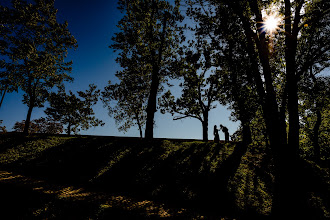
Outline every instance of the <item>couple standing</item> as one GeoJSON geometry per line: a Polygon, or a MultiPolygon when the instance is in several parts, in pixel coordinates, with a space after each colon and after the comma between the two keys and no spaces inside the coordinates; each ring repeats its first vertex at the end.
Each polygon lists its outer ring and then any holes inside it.
{"type": "MultiPolygon", "coordinates": [[[[220,128],[225,135],[225,142],[229,142],[229,135],[228,128],[224,126],[221,124],[220,123],[220,128]]],[[[218,131],[220,130],[218,130],[216,125],[214,125],[214,142],[218,143],[220,140],[220,139],[218,131]]]]}

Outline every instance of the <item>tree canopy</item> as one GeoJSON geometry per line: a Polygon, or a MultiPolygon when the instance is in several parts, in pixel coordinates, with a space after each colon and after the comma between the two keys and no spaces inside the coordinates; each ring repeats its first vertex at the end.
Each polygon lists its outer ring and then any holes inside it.
{"type": "Polygon", "coordinates": [[[100,94],[100,90],[95,89],[97,88],[94,84],[90,84],[88,89],[85,91],[77,91],[79,98],[70,90],[68,95],[62,88],[58,93],[51,93],[49,97],[49,101],[50,107],[46,108],[45,112],[52,120],[57,121],[64,125],[67,125],[66,131],[69,136],[71,132],[78,133],[80,129],[87,130],[88,128],[101,125],[102,127],[104,124],[102,121],[96,118],[92,106],[98,102],[98,98],[100,94]]]}
{"type": "MultiPolygon", "coordinates": [[[[318,68],[322,69],[328,66],[329,60],[329,32],[328,24],[329,18],[329,1],[284,1],[280,2],[266,1],[227,1],[199,0],[197,1],[186,1],[190,7],[188,12],[199,25],[198,32],[211,41],[211,45],[218,49],[218,64],[223,73],[230,74],[230,78],[243,79],[241,74],[247,74],[246,81],[235,81],[238,86],[232,87],[236,89],[245,88],[250,90],[255,98],[253,102],[260,106],[265,125],[266,133],[274,159],[275,169],[275,190],[273,203],[274,215],[279,217],[290,213],[293,217],[297,210],[289,208],[288,201],[297,201],[301,197],[296,186],[298,175],[299,153],[299,113],[298,109],[299,91],[298,84],[312,65],[318,68]],[[228,62],[221,62],[227,60],[226,51],[232,51],[232,56],[235,60],[238,54],[242,54],[245,59],[239,59],[246,63],[249,71],[242,71],[231,68],[234,66],[228,62]],[[266,21],[270,19],[281,21],[275,24],[272,30],[268,29],[266,21]],[[236,53],[238,48],[242,48],[244,53],[236,53]]],[[[232,96],[238,105],[241,96],[232,96]]],[[[227,94],[234,90],[228,90],[227,94]]]]}
{"type": "Polygon", "coordinates": [[[211,69],[213,60],[211,54],[213,51],[207,41],[201,40],[197,35],[198,41],[190,41],[187,46],[183,46],[182,49],[185,54],[181,59],[180,64],[181,69],[180,69],[183,80],[183,82],[179,84],[182,89],[182,94],[176,100],[169,89],[160,99],[160,104],[162,109],[162,113],[168,112],[174,115],[174,120],[189,118],[196,118],[202,123],[203,137],[203,141],[208,141],[208,135],[209,111],[215,108],[216,106],[215,102],[218,102],[221,96],[220,89],[220,84],[219,77],[215,69],[211,69]]]}
{"type": "Polygon", "coordinates": [[[58,23],[56,15],[57,11],[54,7],[54,0],[36,0],[31,3],[13,0],[11,6],[6,8],[1,9],[6,12],[3,16],[5,22],[4,26],[8,29],[5,39],[2,41],[5,45],[0,52],[10,58],[4,60],[5,64],[5,72],[2,73],[1,78],[6,81],[6,87],[11,86],[20,88],[24,92],[23,101],[29,108],[27,115],[24,132],[27,134],[32,111],[34,107],[42,107],[48,95],[48,91],[55,86],[59,86],[64,80],[69,81],[73,79],[67,74],[71,71],[72,62],[65,60],[69,48],[73,48],[77,47],[76,39],[72,36],[68,29],[68,22],[58,23]]]}
{"type": "Polygon", "coordinates": [[[115,120],[117,125],[120,125],[118,130],[126,132],[130,128],[137,124],[139,131],[141,139],[143,136],[143,128],[145,124],[146,120],[146,109],[148,90],[148,82],[139,76],[137,77],[135,72],[130,74],[124,74],[124,77],[129,77],[129,79],[125,78],[121,80],[119,84],[112,84],[109,81],[109,85],[105,87],[102,93],[102,100],[105,106],[108,110],[109,116],[113,116],[115,120]]]}
{"type": "MultiPolygon", "coordinates": [[[[116,60],[125,71],[123,73],[129,74],[135,71],[136,66],[138,70],[135,76],[139,75],[149,83],[149,88],[146,112],[147,114],[146,123],[145,138],[153,138],[154,115],[157,110],[157,96],[161,89],[161,84],[166,81],[167,77],[174,77],[176,73],[173,68],[174,62],[176,59],[176,53],[183,36],[182,28],[178,24],[183,18],[179,11],[180,2],[177,0],[174,2],[174,6],[167,1],[163,0],[153,0],[141,1],[135,0],[131,1],[125,0],[118,0],[119,8],[124,15],[117,25],[120,30],[112,39],[113,43],[109,47],[120,52],[116,60]]],[[[125,77],[120,80],[126,80],[130,77],[125,77]]]]}

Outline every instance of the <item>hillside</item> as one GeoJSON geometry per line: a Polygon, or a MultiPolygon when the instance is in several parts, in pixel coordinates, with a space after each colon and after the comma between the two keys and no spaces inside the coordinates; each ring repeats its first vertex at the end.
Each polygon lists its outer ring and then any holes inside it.
{"type": "MultiPolygon", "coordinates": [[[[147,141],[134,138],[101,137],[85,136],[71,136],[33,135],[26,137],[16,134],[0,135],[0,168],[1,172],[0,185],[3,204],[9,207],[7,199],[24,211],[21,217],[48,218],[61,218],[78,215],[80,219],[102,219],[116,216],[136,219],[155,218],[163,217],[185,219],[220,218],[230,219],[239,218],[266,218],[270,214],[272,182],[271,161],[266,155],[265,149],[255,147],[246,149],[242,145],[233,143],[223,144],[207,143],[195,141],[173,140],[161,140],[147,141]],[[34,183],[39,183],[43,186],[36,187],[34,183]],[[22,201],[17,204],[16,200],[22,201]]],[[[318,210],[326,213],[325,202],[316,193],[313,198],[319,203],[318,210]]]]}

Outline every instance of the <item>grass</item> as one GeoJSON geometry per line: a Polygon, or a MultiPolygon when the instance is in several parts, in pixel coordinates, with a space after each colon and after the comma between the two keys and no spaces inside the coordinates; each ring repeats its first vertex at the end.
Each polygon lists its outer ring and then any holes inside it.
{"type": "MultiPolygon", "coordinates": [[[[26,137],[15,134],[0,135],[0,169],[4,172],[0,181],[0,188],[8,200],[14,202],[20,199],[19,208],[24,218],[66,218],[73,215],[77,215],[79,219],[105,219],[110,218],[135,219],[156,219],[160,218],[181,219],[209,219],[266,218],[271,215],[273,181],[271,159],[266,156],[265,149],[252,146],[245,148],[241,145],[232,143],[218,144],[211,142],[160,140],[148,141],[132,138],[98,137],[89,136],[33,135],[26,137]],[[32,202],[28,203],[28,197],[34,198],[32,202]],[[43,182],[37,186],[32,182],[43,182]],[[27,179],[21,184],[21,178],[27,179]]],[[[328,215],[328,205],[324,196],[320,196],[318,192],[312,192],[310,198],[311,204],[317,207],[324,217],[328,215]]]]}

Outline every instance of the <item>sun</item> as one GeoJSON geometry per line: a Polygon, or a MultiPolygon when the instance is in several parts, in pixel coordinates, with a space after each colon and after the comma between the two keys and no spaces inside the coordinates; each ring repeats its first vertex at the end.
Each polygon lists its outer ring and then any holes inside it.
{"type": "Polygon", "coordinates": [[[280,21],[281,20],[280,17],[273,14],[274,15],[269,15],[265,17],[264,23],[263,27],[266,32],[271,34],[275,32],[279,29],[280,21]]]}
{"type": "Polygon", "coordinates": [[[279,30],[280,30],[280,24],[281,26],[283,21],[283,17],[280,13],[280,6],[275,4],[271,4],[270,6],[262,10],[263,23],[262,28],[265,32],[271,35],[279,30]]]}

